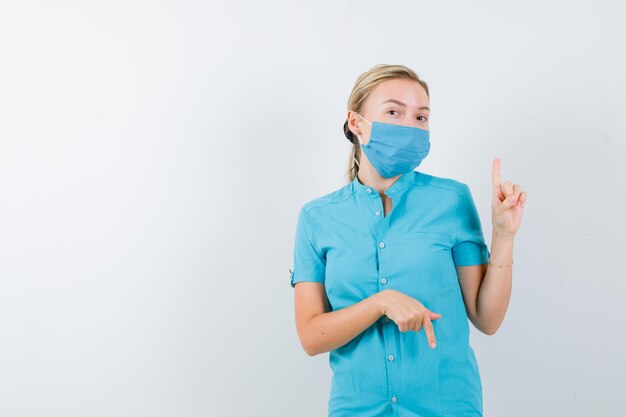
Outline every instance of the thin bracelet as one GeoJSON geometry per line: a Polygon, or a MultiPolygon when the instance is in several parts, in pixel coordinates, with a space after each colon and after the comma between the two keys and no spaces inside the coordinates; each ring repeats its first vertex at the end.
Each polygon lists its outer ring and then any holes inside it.
{"type": "Polygon", "coordinates": [[[511,267],[513,263],[513,259],[511,262],[511,264],[505,265],[499,265],[491,264],[489,261],[489,265],[492,266],[498,267],[500,268],[511,267]]]}

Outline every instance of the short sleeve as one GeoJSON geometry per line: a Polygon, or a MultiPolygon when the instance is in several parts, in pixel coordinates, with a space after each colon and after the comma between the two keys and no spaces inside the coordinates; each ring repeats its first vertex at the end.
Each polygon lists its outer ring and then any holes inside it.
{"type": "Polygon", "coordinates": [[[452,250],[452,255],[456,266],[468,266],[488,263],[490,254],[487,246],[484,240],[480,219],[469,187],[463,183],[461,189],[455,212],[456,234],[456,240],[452,250]]]}
{"type": "Polygon", "coordinates": [[[325,259],[318,251],[315,246],[315,242],[312,239],[312,230],[307,212],[303,207],[300,211],[298,217],[294,244],[293,265],[293,269],[290,269],[291,287],[294,287],[297,282],[310,281],[324,283],[325,279],[325,268],[326,264],[325,259]]]}

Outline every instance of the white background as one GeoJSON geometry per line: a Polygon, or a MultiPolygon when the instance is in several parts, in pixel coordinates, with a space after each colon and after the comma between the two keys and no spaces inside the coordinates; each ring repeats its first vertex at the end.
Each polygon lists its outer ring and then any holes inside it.
{"type": "Polygon", "coordinates": [[[487,336],[472,328],[472,340],[482,375],[486,416],[624,416],[623,396],[626,271],[624,260],[624,171],[626,120],[626,7],[619,1],[508,2],[236,1],[1,2],[0,16],[0,416],[322,416],[326,413],[331,374],[327,354],[307,357],[297,339],[289,278],[297,213],[304,202],[344,186],[350,144],[342,134],[348,96],[358,75],[379,63],[408,65],[431,87],[431,152],[418,170],[469,184],[490,246],[491,163],[494,157],[502,158],[502,177],[522,185],[529,197],[515,245],[513,294],[505,320],[496,335],[487,336]]]}

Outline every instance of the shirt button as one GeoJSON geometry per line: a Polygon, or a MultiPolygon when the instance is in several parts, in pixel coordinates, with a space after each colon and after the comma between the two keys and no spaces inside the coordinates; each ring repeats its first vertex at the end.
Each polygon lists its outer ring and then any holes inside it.
{"type": "Polygon", "coordinates": [[[391,399],[392,404],[393,403],[396,403],[397,401],[397,399],[394,395],[391,399]]]}
{"type": "Polygon", "coordinates": [[[380,242],[379,245],[380,248],[384,248],[385,246],[386,245],[382,242],[380,242]]]}
{"type": "Polygon", "coordinates": [[[383,278],[380,280],[381,284],[385,285],[387,282],[386,278],[383,278]]]}
{"type": "Polygon", "coordinates": [[[380,210],[376,210],[375,214],[376,216],[380,216],[381,215],[381,211],[380,210]]]}
{"type": "Polygon", "coordinates": [[[394,357],[393,355],[389,355],[388,358],[389,361],[394,361],[394,357]]]}
{"type": "Polygon", "coordinates": [[[367,188],[367,193],[371,193],[372,191],[372,189],[371,188],[367,188]]]}

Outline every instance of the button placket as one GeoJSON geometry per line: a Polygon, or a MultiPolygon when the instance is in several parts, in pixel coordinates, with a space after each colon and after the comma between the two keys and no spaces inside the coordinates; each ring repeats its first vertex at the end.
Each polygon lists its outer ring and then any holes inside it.
{"type": "MultiPolygon", "coordinates": [[[[378,193],[374,193],[372,189],[368,187],[366,191],[369,195],[368,200],[373,204],[373,215],[381,221],[377,223],[378,225],[376,266],[379,274],[379,290],[385,289],[389,283],[388,274],[390,271],[389,265],[390,255],[388,251],[393,249],[393,239],[388,241],[388,233],[390,215],[383,216],[383,204],[382,199],[378,193]],[[391,242],[392,246],[388,246],[391,242]]],[[[390,400],[394,408],[397,401],[396,393],[398,392],[399,386],[395,386],[401,377],[397,354],[397,342],[395,332],[396,327],[385,324],[391,321],[389,317],[385,316],[382,323],[382,333],[386,354],[385,359],[388,377],[387,382],[388,391],[391,395],[390,400]]],[[[392,205],[397,205],[400,201],[393,201],[394,199],[398,200],[395,193],[391,192],[388,196],[392,199],[392,205]]],[[[390,214],[394,213],[392,208],[390,214]]]]}
{"type": "MultiPolygon", "coordinates": [[[[388,377],[387,382],[388,392],[393,396],[389,399],[393,405],[398,401],[395,395],[400,387],[396,385],[401,379],[400,369],[398,364],[397,349],[397,344],[394,326],[385,324],[381,327],[386,355],[385,362],[388,377]]],[[[389,265],[390,259],[393,259],[388,251],[393,251],[393,239],[387,240],[388,236],[387,234],[389,226],[389,216],[382,218],[379,230],[378,237],[377,260],[379,276],[379,290],[383,290],[388,284],[389,280],[387,275],[390,271],[389,265]]],[[[383,324],[389,322],[389,318],[385,316],[383,324]]]]}
{"type": "MultiPolygon", "coordinates": [[[[363,183],[356,179],[353,189],[360,194],[359,197],[365,216],[363,223],[370,233],[369,239],[369,249],[372,256],[371,269],[376,268],[368,280],[373,285],[368,287],[368,292],[390,288],[397,287],[401,271],[397,267],[396,262],[400,254],[395,252],[399,248],[400,230],[396,230],[398,223],[395,218],[404,215],[402,204],[406,193],[413,178],[418,174],[410,173],[403,177],[382,194],[374,188],[363,183]],[[387,196],[392,200],[392,210],[386,214],[383,201],[387,196]],[[370,280],[378,277],[378,287],[370,280]]],[[[387,380],[380,381],[385,384],[388,403],[393,409],[394,414],[398,414],[398,403],[403,394],[401,382],[403,377],[401,365],[403,361],[402,338],[397,326],[388,316],[384,315],[380,322],[380,332],[382,345],[380,354],[384,357],[377,359],[385,362],[387,380]]]]}

